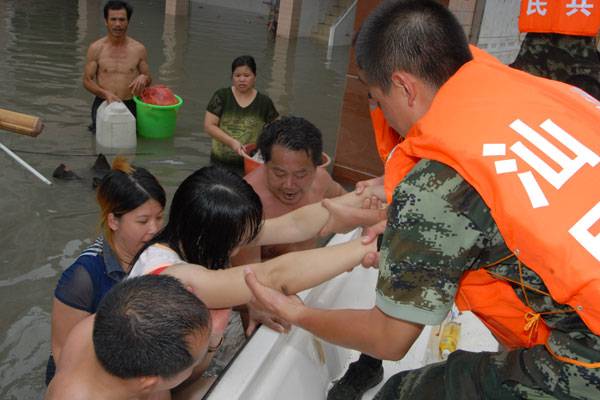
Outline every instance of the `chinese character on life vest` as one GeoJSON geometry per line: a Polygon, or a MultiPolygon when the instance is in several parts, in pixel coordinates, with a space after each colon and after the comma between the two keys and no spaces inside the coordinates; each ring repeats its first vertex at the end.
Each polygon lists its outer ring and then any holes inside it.
{"type": "MultiPolygon", "coordinates": [[[[550,119],[545,120],[540,127],[568,149],[575,154],[575,158],[571,158],[542,135],[519,119],[511,123],[509,127],[521,136],[560,167],[557,171],[521,141],[516,141],[509,149],[557,190],[558,190],[580,169],[586,164],[595,167],[600,161],[600,157],[556,124],[550,119]]],[[[530,169],[517,174],[528,196],[533,208],[545,207],[549,205],[547,198],[530,169]]],[[[513,158],[495,161],[495,167],[498,174],[518,172],[517,160],[513,158]]],[[[483,156],[506,156],[506,144],[485,144],[483,150],[483,156]]]]}
{"type": "Polygon", "coordinates": [[[569,229],[569,233],[591,254],[600,262],[600,234],[594,235],[590,230],[594,225],[600,221],[600,202],[599,202],[588,212],[574,225],[569,229]]]}
{"type": "MultiPolygon", "coordinates": [[[[539,127],[575,155],[574,159],[566,154],[552,143],[543,135],[517,118],[508,126],[526,141],[518,140],[510,146],[509,150],[528,166],[529,170],[520,172],[516,158],[509,158],[495,161],[494,165],[497,174],[516,173],[530,201],[532,209],[549,206],[549,202],[531,169],[558,190],[582,168],[586,165],[594,167],[600,163],[600,157],[555,123],[550,119],[545,120],[539,127]],[[541,153],[557,165],[558,170],[551,166],[537,154],[541,153]]],[[[569,229],[569,233],[594,257],[600,262],[600,234],[594,235],[590,230],[600,219],[600,201],[569,229]]],[[[507,156],[507,145],[502,143],[483,144],[483,157],[507,156]]]]}
{"type": "Polygon", "coordinates": [[[587,0],[570,0],[572,1],[565,6],[568,10],[566,13],[567,16],[571,16],[579,12],[589,17],[591,15],[591,11],[589,10],[594,8],[594,4],[588,4],[587,0]]]}
{"type": "Polygon", "coordinates": [[[540,15],[545,16],[548,10],[547,9],[547,1],[537,0],[528,0],[527,7],[527,12],[526,10],[527,15],[539,14],[540,15]]]}

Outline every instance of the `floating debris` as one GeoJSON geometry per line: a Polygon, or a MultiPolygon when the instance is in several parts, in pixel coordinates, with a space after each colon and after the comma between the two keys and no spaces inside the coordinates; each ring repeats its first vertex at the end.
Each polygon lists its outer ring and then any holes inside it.
{"type": "Polygon", "coordinates": [[[74,173],[71,169],[64,164],[60,164],[54,171],[52,175],[53,177],[57,179],[68,180],[76,180],[81,179],[78,175],[74,173]]]}
{"type": "Polygon", "coordinates": [[[93,166],[92,165],[92,170],[97,173],[103,175],[109,172],[111,168],[111,167],[108,161],[104,155],[104,154],[100,153],[96,159],[93,166]]]}
{"type": "Polygon", "coordinates": [[[159,160],[149,161],[150,163],[154,164],[158,164],[177,165],[182,165],[186,164],[182,161],[168,159],[166,160],[159,160]]]}

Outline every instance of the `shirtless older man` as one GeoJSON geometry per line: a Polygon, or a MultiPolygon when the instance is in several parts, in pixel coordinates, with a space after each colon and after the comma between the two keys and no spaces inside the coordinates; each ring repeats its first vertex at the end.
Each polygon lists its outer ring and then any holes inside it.
{"type": "Polygon", "coordinates": [[[96,96],[92,106],[92,124],[90,130],[95,131],[96,112],[101,103],[105,100],[109,103],[115,101],[123,101],[135,117],[136,111],[133,95],[139,95],[143,89],[151,83],[151,78],[147,61],[147,52],[144,45],[128,36],[127,29],[133,10],[131,6],[124,1],[110,0],[104,5],[104,16],[107,29],[107,35],[91,44],[88,48],[83,80],[84,87],[96,96]]]}
{"type": "Polygon", "coordinates": [[[65,344],[56,374],[49,386],[45,399],[140,399],[165,400],[171,398],[169,390],[184,381],[208,351],[208,341],[211,329],[210,315],[204,304],[183,286],[180,281],[173,277],[148,275],[127,280],[113,288],[102,301],[96,314],[80,322],[71,332],[65,344]]]}
{"type": "MultiPolygon", "coordinates": [[[[263,205],[265,219],[277,217],[306,205],[347,193],[339,184],[335,182],[324,168],[318,168],[322,161],[322,135],[319,129],[304,118],[289,116],[277,120],[267,125],[258,140],[258,148],[266,162],[244,178],[252,186],[259,196],[263,205]]],[[[269,259],[291,251],[305,250],[316,247],[316,237],[303,242],[281,245],[246,248],[234,259],[234,264],[239,265],[269,259]]]]}

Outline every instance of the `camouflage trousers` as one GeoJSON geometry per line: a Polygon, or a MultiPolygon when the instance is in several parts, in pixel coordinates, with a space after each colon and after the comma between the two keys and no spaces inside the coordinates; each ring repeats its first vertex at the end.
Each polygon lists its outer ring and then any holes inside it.
{"type": "Polygon", "coordinates": [[[536,346],[530,349],[520,349],[508,352],[492,353],[487,352],[477,353],[458,351],[452,353],[446,362],[434,364],[415,370],[405,371],[395,375],[388,380],[376,396],[376,400],[407,400],[434,399],[438,400],[491,399],[505,400],[520,399],[600,399],[600,371],[575,366],[557,361],[550,356],[543,346],[536,346]]]}
{"type": "Polygon", "coordinates": [[[600,58],[596,49],[594,37],[564,35],[552,33],[528,33],[523,42],[519,53],[516,59],[510,66],[525,71],[534,75],[564,82],[573,75],[587,75],[600,81],[600,58]]]}

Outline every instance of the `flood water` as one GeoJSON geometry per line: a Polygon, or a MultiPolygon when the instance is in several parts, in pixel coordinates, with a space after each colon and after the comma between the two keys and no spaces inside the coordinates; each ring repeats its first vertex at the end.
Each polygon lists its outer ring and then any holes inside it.
{"type": "MultiPolygon", "coordinates": [[[[91,185],[91,166],[96,156],[95,139],[87,130],[92,95],[82,88],[81,79],[87,46],[105,33],[100,0],[0,0],[0,107],[41,117],[46,126],[38,139],[0,131],[0,141],[52,181],[51,187],[43,183],[0,151],[0,358],[0,399],[41,399],[44,389],[43,379],[49,348],[52,291],[60,274],[98,234],[98,210],[91,185]],[[83,178],[76,181],[57,181],[50,178],[54,169],[63,162],[83,178]]],[[[174,139],[156,141],[139,139],[136,153],[130,157],[135,164],[146,167],[158,177],[170,197],[181,180],[196,169],[209,163],[210,140],[201,130],[206,105],[214,90],[229,85],[230,63],[237,55],[252,54],[258,63],[257,88],[270,96],[281,114],[305,116],[323,130],[326,152],[333,155],[349,48],[339,48],[328,56],[326,45],[308,38],[292,42],[282,39],[275,40],[266,32],[266,16],[205,5],[192,1],[190,17],[164,17],[164,0],[130,0],[135,9],[128,33],[146,45],[154,82],[168,85],[186,101],[178,117],[177,129],[174,139]]]]}

